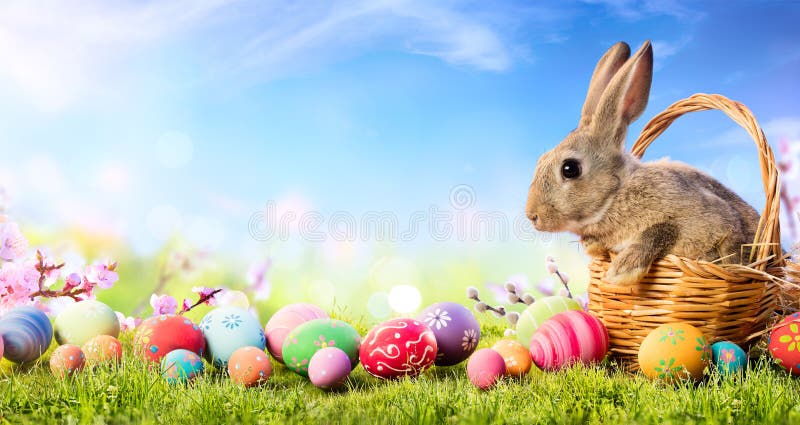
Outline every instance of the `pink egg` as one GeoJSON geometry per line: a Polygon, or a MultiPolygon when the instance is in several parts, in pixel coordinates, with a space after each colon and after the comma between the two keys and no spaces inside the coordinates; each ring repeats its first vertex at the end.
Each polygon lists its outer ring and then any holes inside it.
{"type": "Polygon", "coordinates": [[[602,361],[609,349],[609,342],[607,330],[599,320],[587,312],[581,311],[566,311],[553,316],[542,324],[531,339],[530,346],[531,357],[536,365],[543,370],[554,371],[578,363],[589,364],[602,361]]]}
{"type": "Polygon", "coordinates": [[[329,317],[327,313],[319,307],[315,305],[307,303],[297,303],[288,305],[278,310],[270,319],[267,323],[265,329],[265,333],[267,341],[267,348],[270,354],[278,361],[283,363],[282,352],[283,343],[287,335],[295,328],[299,325],[311,320],[329,317]]]}
{"type": "Polygon", "coordinates": [[[502,356],[497,352],[489,348],[485,348],[476,351],[469,359],[467,365],[467,374],[471,383],[482,390],[486,390],[494,386],[504,374],[506,369],[505,362],[502,356]]]}
{"type": "Polygon", "coordinates": [[[308,371],[311,382],[319,388],[326,389],[335,388],[341,386],[347,378],[351,370],[351,362],[347,353],[340,349],[335,347],[327,347],[319,350],[313,355],[309,363],[308,371]]]}
{"type": "Polygon", "coordinates": [[[0,335],[0,360],[3,356],[4,346],[2,335],[0,335]]]}

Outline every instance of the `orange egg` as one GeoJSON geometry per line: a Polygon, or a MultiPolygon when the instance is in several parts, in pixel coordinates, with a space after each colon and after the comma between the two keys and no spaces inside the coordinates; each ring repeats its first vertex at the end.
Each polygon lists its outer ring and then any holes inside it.
{"type": "Polygon", "coordinates": [[[492,348],[502,356],[506,366],[505,376],[522,376],[528,373],[532,366],[532,361],[529,350],[516,340],[504,339],[497,342],[492,348]]]}
{"type": "Polygon", "coordinates": [[[92,338],[83,345],[82,349],[85,354],[87,363],[92,366],[106,362],[119,362],[122,357],[122,347],[120,341],[113,336],[105,335],[99,335],[92,338]]]}
{"type": "Polygon", "coordinates": [[[232,355],[228,362],[228,371],[232,381],[239,384],[249,387],[260,385],[264,383],[270,377],[271,369],[270,358],[264,351],[256,347],[248,346],[237,349],[232,355]]]}
{"type": "Polygon", "coordinates": [[[51,355],[49,363],[53,375],[63,378],[64,377],[73,375],[73,374],[82,370],[85,363],[85,357],[81,348],[75,345],[65,344],[55,349],[51,355]]]}
{"type": "Polygon", "coordinates": [[[638,355],[638,359],[641,372],[651,379],[657,379],[671,383],[686,379],[698,380],[702,379],[704,370],[712,358],[711,346],[706,338],[699,329],[687,323],[672,323],[662,325],[650,332],[641,344],[638,355]]]}

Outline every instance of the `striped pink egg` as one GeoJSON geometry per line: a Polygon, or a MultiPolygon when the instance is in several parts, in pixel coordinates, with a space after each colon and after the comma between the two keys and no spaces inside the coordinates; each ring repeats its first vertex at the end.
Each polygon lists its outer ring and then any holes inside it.
{"type": "Polygon", "coordinates": [[[544,370],[553,371],[578,363],[588,364],[601,361],[607,353],[609,348],[608,334],[604,325],[595,317],[585,311],[567,311],[558,314],[545,321],[531,338],[530,347],[531,356],[537,367],[544,370]]]}

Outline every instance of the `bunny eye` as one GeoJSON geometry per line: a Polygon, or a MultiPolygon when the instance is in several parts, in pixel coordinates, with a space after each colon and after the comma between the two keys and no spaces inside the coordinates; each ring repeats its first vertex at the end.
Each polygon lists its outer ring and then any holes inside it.
{"type": "Polygon", "coordinates": [[[581,169],[580,162],[575,159],[567,159],[562,163],[561,172],[563,178],[568,180],[573,179],[580,177],[581,173],[581,169]]]}

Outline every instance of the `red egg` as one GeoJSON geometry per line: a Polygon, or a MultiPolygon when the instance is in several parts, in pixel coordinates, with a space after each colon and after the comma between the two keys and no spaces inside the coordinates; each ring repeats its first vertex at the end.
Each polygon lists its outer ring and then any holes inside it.
{"type": "Polygon", "coordinates": [[[189,319],[182,316],[168,315],[159,315],[147,319],[139,326],[134,341],[134,349],[136,354],[154,363],[159,363],[166,354],[177,349],[184,349],[202,356],[205,350],[205,340],[199,327],[189,319]]]}
{"type": "Polygon", "coordinates": [[[52,352],[49,363],[51,371],[55,376],[60,377],[70,376],[73,374],[82,370],[85,364],[85,357],[81,348],[75,345],[66,344],[58,347],[52,352]]]}
{"type": "Polygon", "coordinates": [[[280,309],[270,318],[265,327],[265,335],[267,342],[267,348],[271,355],[278,361],[283,363],[282,352],[282,348],[287,335],[296,327],[306,322],[317,319],[329,317],[327,313],[318,306],[308,303],[298,303],[288,305],[280,309]]]}
{"type": "Polygon", "coordinates": [[[784,318],[771,332],[769,340],[769,351],[779,364],[793,375],[800,376],[800,313],[794,313],[784,318]]]}
{"type": "Polygon", "coordinates": [[[107,362],[114,362],[118,363],[122,357],[122,347],[120,341],[113,336],[105,335],[99,335],[92,338],[83,345],[82,350],[85,355],[87,363],[92,366],[107,362]]]}
{"type": "Polygon", "coordinates": [[[417,376],[432,365],[436,357],[438,349],[435,337],[431,329],[420,321],[408,318],[398,318],[379,324],[369,331],[363,340],[359,352],[360,360],[365,370],[374,376],[384,379],[391,379],[406,376],[417,376]]]}
{"type": "Polygon", "coordinates": [[[231,380],[246,387],[251,387],[260,385],[266,382],[271,373],[271,367],[269,355],[259,348],[251,346],[248,346],[237,349],[233,353],[228,361],[227,369],[231,380]]]}
{"type": "Polygon", "coordinates": [[[470,356],[467,365],[467,374],[471,383],[482,390],[486,390],[494,386],[506,372],[506,364],[501,354],[489,348],[484,348],[477,351],[470,356]]]}

